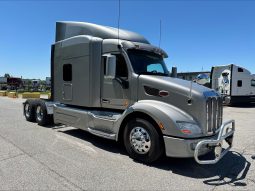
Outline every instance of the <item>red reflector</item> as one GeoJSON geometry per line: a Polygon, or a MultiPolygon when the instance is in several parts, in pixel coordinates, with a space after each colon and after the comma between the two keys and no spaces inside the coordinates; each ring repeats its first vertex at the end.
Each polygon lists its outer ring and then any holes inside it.
{"type": "Polygon", "coordinates": [[[169,95],[168,91],[161,90],[159,93],[159,96],[164,97],[165,97],[169,95]]]}
{"type": "Polygon", "coordinates": [[[182,133],[187,134],[191,134],[192,132],[191,131],[186,129],[182,129],[182,131],[181,129],[182,133]]]}

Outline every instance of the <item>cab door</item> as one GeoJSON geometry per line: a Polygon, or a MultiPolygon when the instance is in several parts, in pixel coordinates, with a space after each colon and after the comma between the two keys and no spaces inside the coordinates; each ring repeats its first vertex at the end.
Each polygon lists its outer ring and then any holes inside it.
{"type": "Polygon", "coordinates": [[[109,77],[105,75],[106,67],[106,58],[102,59],[103,61],[104,75],[102,84],[103,82],[101,93],[101,103],[102,107],[106,108],[119,109],[125,109],[127,106],[129,102],[130,93],[128,70],[127,63],[123,55],[121,54],[114,54],[116,57],[116,71],[115,78],[109,78],[109,77]]]}

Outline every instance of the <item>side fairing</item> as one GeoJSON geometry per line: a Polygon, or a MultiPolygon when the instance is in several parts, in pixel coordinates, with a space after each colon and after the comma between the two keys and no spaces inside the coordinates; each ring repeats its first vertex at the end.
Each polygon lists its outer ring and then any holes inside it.
{"type": "Polygon", "coordinates": [[[54,86],[53,90],[54,96],[54,101],[69,105],[72,105],[86,107],[101,107],[100,98],[100,78],[102,46],[102,39],[90,36],[80,35],[57,42],[55,45],[54,63],[52,67],[54,74],[52,77],[54,86]]]}

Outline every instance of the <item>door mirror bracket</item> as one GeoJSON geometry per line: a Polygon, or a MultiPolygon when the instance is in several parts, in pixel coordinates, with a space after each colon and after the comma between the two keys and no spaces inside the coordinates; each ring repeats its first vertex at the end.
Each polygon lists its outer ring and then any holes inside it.
{"type": "Polygon", "coordinates": [[[115,80],[120,84],[123,89],[128,89],[129,87],[129,82],[128,81],[123,79],[119,77],[115,77],[114,80],[115,80]]]}

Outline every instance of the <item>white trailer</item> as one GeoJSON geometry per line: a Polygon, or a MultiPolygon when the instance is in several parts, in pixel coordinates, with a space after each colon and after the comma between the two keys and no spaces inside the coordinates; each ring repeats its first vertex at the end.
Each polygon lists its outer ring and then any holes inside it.
{"type": "Polygon", "coordinates": [[[228,65],[222,66],[216,66],[212,67],[211,76],[211,88],[217,90],[224,98],[226,104],[244,103],[248,103],[255,102],[255,74],[251,74],[248,70],[242,67],[232,64],[228,65]]]}

